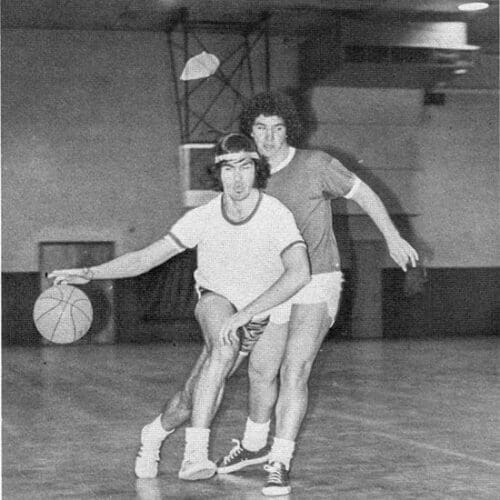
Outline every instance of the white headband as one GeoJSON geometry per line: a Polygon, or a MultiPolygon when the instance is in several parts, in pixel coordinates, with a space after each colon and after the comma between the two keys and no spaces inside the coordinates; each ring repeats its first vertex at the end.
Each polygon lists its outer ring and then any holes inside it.
{"type": "Polygon", "coordinates": [[[222,161],[238,161],[244,159],[261,159],[257,152],[251,152],[241,151],[243,152],[232,153],[228,153],[221,155],[215,157],[215,163],[218,163],[222,161]]]}

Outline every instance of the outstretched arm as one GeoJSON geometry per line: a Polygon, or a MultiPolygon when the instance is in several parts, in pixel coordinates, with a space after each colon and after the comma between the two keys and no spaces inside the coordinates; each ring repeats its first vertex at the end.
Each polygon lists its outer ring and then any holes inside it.
{"type": "Polygon", "coordinates": [[[105,263],[89,268],[82,268],[55,270],[48,274],[48,279],[54,279],[54,284],[66,283],[71,284],[83,284],[87,283],[92,279],[114,279],[132,277],[142,274],[161,264],[184,250],[169,235],[165,238],[157,241],[141,250],[130,252],[105,263]]]}
{"type": "Polygon", "coordinates": [[[405,240],[400,236],[398,231],[391,220],[389,215],[383,203],[376,193],[365,183],[361,182],[350,198],[356,202],[372,219],[383,235],[387,244],[391,258],[406,272],[408,264],[415,267],[418,259],[418,255],[415,249],[405,240]]]}

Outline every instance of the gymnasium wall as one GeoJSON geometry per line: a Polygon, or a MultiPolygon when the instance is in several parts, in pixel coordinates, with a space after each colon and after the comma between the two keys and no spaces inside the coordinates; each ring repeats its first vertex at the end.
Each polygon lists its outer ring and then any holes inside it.
{"type": "Polygon", "coordinates": [[[441,106],[424,106],[422,120],[417,131],[419,164],[421,171],[416,192],[422,207],[421,216],[414,218],[414,231],[428,245],[430,265],[434,267],[500,267],[500,188],[499,167],[498,90],[449,89],[445,94],[445,104],[441,106]]]}
{"type": "MultiPolygon", "coordinates": [[[[177,151],[179,132],[164,33],[2,30],[2,236],[3,328],[11,343],[37,342],[30,318],[32,305],[38,293],[38,242],[43,241],[114,240],[117,254],[142,247],[164,234],[181,213],[177,151]]],[[[429,260],[425,263],[431,267],[426,285],[416,296],[404,297],[405,275],[392,269],[383,270],[384,335],[496,332],[499,328],[498,287],[498,101],[495,92],[456,91],[447,95],[445,106],[422,106],[421,93],[392,90],[375,107],[348,90],[339,101],[348,113],[344,119],[318,117],[311,143],[328,149],[344,148],[366,160],[361,175],[374,186],[394,214],[402,210],[420,214],[411,218],[413,234],[429,260]],[[463,314],[449,318],[435,331],[433,321],[454,310],[458,299],[463,314]],[[363,121],[363,111],[369,108],[377,123],[363,121]]],[[[147,316],[138,280],[121,280],[116,286],[120,338],[133,341],[147,316]]],[[[277,38],[272,40],[272,87],[294,86],[297,81],[297,49],[292,42],[277,38]]],[[[339,329],[349,331],[349,302],[353,295],[351,281],[347,283],[339,329]]],[[[229,52],[236,42],[226,35],[208,42],[220,53],[229,52]]],[[[257,64],[255,81],[263,81],[264,60],[257,64]]],[[[163,320],[150,331],[165,331],[163,320]]],[[[318,108],[324,112],[333,100],[318,108]]],[[[248,82],[238,82],[242,91],[248,82]]],[[[349,268],[349,255],[343,259],[349,268]]]]}
{"type": "MultiPolygon", "coordinates": [[[[334,152],[338,148],[351,152],[362,162],[352,167],[369,184],[377,191],[392,214],[408,214],[411,228],[408,236],[426,258],[426,265],[433,267],[489,267],[500,266],[498,111],[498,95],[496,90],[442,89],[446,99],[443,105],[424,105],[424,92],[420,89],[382,88],[345,88],[322,85],[315,87],[309,92],[312,110],[317,121],[310,139],[310,144],[334,152]]],[[[351,213],[360,213],[356,206],[349,204],[347,210],[351,213]]]]}
{"type": "MultiPolygon", "coordinates": [[[[183,211],[180,201],[178,161],[179,128],[165,34],[151,32],[3,30],[2,41],[3,237],[3,272],[32,272],[38,269],[38,241],[99,240],[115,241],[117,254],[144,246],[164,234],[183,211]]],[[[273,41],[274,85],[280,86],[294,78],[295,59],[280,38],[273,41]]],[[[214,36],[205,42],[222,56],[240,42],[228,36],[214,36]]],[[[263,82],[264,60],[256,51],[256,82],[263,82]]],[[[249,82],[241,81],[235,85],[245,93],[249,82]]],[[[233,101],[231,95],[224,101],[227,108],[233,101]]],[[[202,50],[198,47],[192,47],[193,55],[202,50]]]]}

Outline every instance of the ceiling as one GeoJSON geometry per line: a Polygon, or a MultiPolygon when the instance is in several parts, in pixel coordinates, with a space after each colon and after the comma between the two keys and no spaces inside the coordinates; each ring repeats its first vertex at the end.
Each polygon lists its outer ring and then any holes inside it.
{"type": "Polygon", "coordinates": [[[457,7],[462,1],[453,0],[163,0],[2,0],[2,29],[51,29],[157,31],[168,29],[176,24],[182,11],[187,13],[189,22],[198,25],[208,21],[225,30],[238,29],[240,24],[259,20],[264,13],[268,13],[270,30],[284,34],[310,33],[311,30],[328,29],[340,15],[366,18],[375,22],[392,18],[412,20],[449,20],[466,21],[468,25],[468,43],[481,46],[485,50],[498,52],[498,0],[492,0],[488,10],[470,14],[462,14],[457,7]]]}

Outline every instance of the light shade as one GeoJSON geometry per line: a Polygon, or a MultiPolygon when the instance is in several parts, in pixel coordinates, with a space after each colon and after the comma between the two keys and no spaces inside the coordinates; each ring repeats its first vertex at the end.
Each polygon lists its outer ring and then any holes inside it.
{"type": "Polygon", "coordinates": [[[189,59],[186,63],[180,78],[182,80],[194,80],[208,77],[214,74],[218,68],[220,63],[219,59],[214,55],[203,51],[203,52],[189,59]]]}
{"type": "Polygon", "coordinates": [[[471,12],[472,11],[477,11],[487,9],[490,5],[486,2],[468,2],[459,5],[458,8],[461,11],[471,12]]]}
{"type": "Polygon", "coordinates": [[[342,22],[342,35],[345,45],[373,46],[386,47],[404,47],[430,49],[473,51],[480,47],[467,44],[467,24],[463,22],[448,21],[428,22],[384,22],[377,24],[376,29],[371,28],[366,22],[347,18],[342,22]]]}

